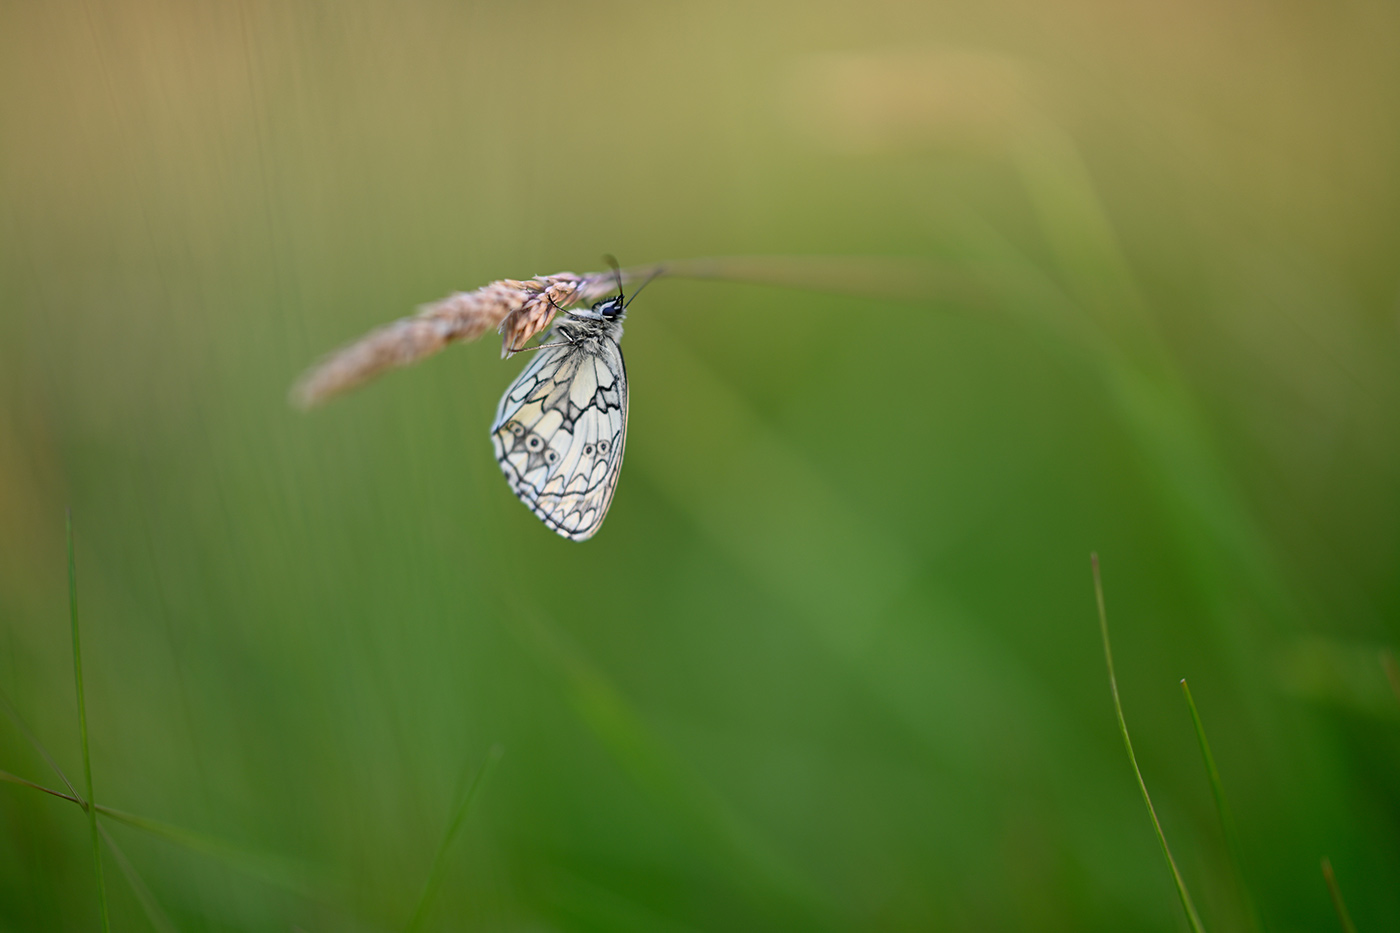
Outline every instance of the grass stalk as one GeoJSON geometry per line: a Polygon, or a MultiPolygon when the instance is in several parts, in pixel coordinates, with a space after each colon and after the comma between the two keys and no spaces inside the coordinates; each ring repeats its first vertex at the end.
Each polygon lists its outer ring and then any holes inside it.
{"type": "MultiPolygon", "coordinates": [[[[281,857],[246,850],[215,838],[107,806],[99,804],[94,809],[103,817],[128,825],[188,850],[212,857],[254,878],[297,895],[327,903],[338,903],[330,883],[306,866],[281,857]]],[[[72,803],[87,811],[86,803],[78,794],[71,795],[1,770],[0,781],[27,787],[72,803]]]]}
{"type": "Polygon", "coordinates": [[[126,878],[152,926],[159,933],[177,933],[177,929],[161,907],[148,887],[124,852],[118,845],[105,826],[99,824],[98,827],[102,837],[108,846],[116,863],[126,878]]]}
{"type": "Polygon", "coordinates": [[[1193,933],[1204,933],[1204,929],[1169,847],[1134,753],[1121,704],[1112,657],[1106,617],[1106,611],[1097,552],[1093,553],[1091,559],[1098,612],[1113,701],[1120,731],[1142,795],[1152,821],[1160,846],[1173,878],[1180,899],[1193,933]]]}
{"type": "Polygon", "coordinates": [[[338,903],[343,892],[322,872],[313,867],[285,857],[246,849],[213,837],[102,805],[95,807],[102,816],[136,828],[193,852],[199,852],[264,883],[306,898],[329,904],[338,903]]]}
{"type": "Polygon", "coordinates": [[[66,514],[66,527],[72,644],[86,795],[84,807],[88,816],[98,891],[100,914],[104,933],[110,933],[110,921],[104,882],[100,841],[94,796],[83,679],[77,598],[76,575],[71,509],[66,514]]]}
{"type": "Polygon", "coordinates": [[[1252,929],[1259,932],[1262,928],[1257,909],[1245,880],[1241,845],[1234,821],[1225,799],[1222,782],[1196,706],[1187,682],[1184,677],[1180,682],[1198,740],[1228,850],[1233,863],[1240,890],[1252,929]]]}
{"type": "MultiPolygon", "coordinates": [[[[72,795],[73,799],[86,810],[86,805],[81,796],[63,771],[47,750],[28,727],[6,695],[0,690],[0,705],[28,743],[34,748],[59,777],[72,795]]],[[[17,779],[22,783],[30,783],[21,779],[17,779]]],[[[36,787],[40,785],[31,785],[36,787]]]]}
{"type": "Polygon", "coordinates": [[[87,814],[94,844],[94,859],[104,931],[111,931],[99,838],[105,839],[120,869],[127,878],[154,927],[162,932],[175,929],[106,828],[97,821],[97,814],[121,822],[188,849],[210,855],[262,881],[299,895],[327,903],[337,903],[325,878],[313,878],[314,873],[306,867],[283,858],[251,852],[207,836],[92,802],[92,783],[76,595],[76,571],[70,511],[67,520],[70,607],[76,683],[87,795],[80,793],[51,754],[25,722],[7,696],[0,690],[0,708],[69,790],[65,793],[0,769],[0,782],[24,786],[73,803],[87,814]]]}
{"type": "MultiPolygon", "coordinates": [[[[428,876],[414,911],[406,928],[407,933],[413,933],[420,929],[443,878],[448,852],[460,829],[484,780],[502,757],[503,751],[498,744],[492,748],[486,760],[476,772],[464,792],[459,789],[457,805],[448,823],[431,864],[428,876]]],[[[467,785],[465,773],[462,783],[467,785]]]]}
{"type": "Polygon", "coordinates": [[[87,809],[84,801],[76,795],[70,795],[54,789],[47,787],[5,771],[0,771],[0,781],[11,783],[32,788],[41,792],[76,804],[83,809],[87,809]]]}
{"type": "Polygon", "coordinates": [[[1346,933],[1357,933],[1357,929],[1351,919],[1342,896],[1329,858],[1323,857],[1321,861],[1322,874],[1327,885],[1342,929],[1346,933]]]}

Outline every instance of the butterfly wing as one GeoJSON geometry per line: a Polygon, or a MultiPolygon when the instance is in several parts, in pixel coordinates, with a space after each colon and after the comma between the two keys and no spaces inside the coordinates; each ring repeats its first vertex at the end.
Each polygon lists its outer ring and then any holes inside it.
{"type": "Polygon", "coordinates": [[[587,540],[601,527],[617,483],[624,452],[628,401],[627,379],[620,347],[613,339],[602,339],[543,348],[502,396],[491,431],[496,457],[513,492],[552,530],[575,541],[587,540]]]}

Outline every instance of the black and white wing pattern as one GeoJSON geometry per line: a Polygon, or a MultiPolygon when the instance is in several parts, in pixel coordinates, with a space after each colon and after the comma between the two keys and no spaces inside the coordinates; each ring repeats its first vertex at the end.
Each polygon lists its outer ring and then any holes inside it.
{"type": "Polygon", "coordinates": [[[513,492],[552,530],[575,541],[588,540],[601,526],[614,493],[624,453],[629,389],[620,345],[608,335],[544,348],[504,393],[491,430],[496,457],[513,492]]]}

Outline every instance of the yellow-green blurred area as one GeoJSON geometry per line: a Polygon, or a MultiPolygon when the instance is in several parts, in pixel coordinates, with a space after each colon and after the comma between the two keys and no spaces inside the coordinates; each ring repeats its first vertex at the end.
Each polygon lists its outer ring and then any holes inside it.
{"type": "MultiPolygon", "coordinates": [[[[1088,558],[1099,552],[1126,720],[1169,843],[1209,931],[1338,929],[1319,863],[1327,855],[1358,930],[1400,930],[1400,705],[1381,664],[1400,629],[1400,7],[1379,2],[661,3],[85,2],[9,3],[0,32],[0,689],[81,792],[82,759],[71,647],[63,511],[72,508],[94,798],[180,832],[100,820],[112,930],[404,930],[422,902],[422,930],[1184,930],[1184,916],[1114,723],[1088,558]],[[662,278],[632,305],[624,344],[632,390],[627,459],[607,525],[585,545],[555,537],[511,496],[487,435],[498,396],[526,360],[501,361],[494,339],[455,348],[305,415],[287,406],[288,386],[320,354],[427,301],[504,277],[600,269],[605,251],[630,264],[713,255],[826,257],[852,275],[840,292],[662,278]],[[1241,859],[1232,860],[1178,681],[1190,681],[1238,829],[1241,859]],[[421,898],[463,788],[498,745],[503,752],[441,857],[436,897],[421,898]]],[[[0,928],[98,930],[100,904],[87,819],[73,803],[0,783],[0,928]]],[[[0,770],[59,790],[64,784],[13,720],[0,720],[0,770]]]]}

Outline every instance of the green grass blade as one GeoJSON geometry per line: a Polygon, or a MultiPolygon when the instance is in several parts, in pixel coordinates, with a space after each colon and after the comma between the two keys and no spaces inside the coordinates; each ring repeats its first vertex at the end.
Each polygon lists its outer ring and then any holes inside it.
{"type": "Polygon", "coordinates": [[[76,804],[81,808],[86,809],[85,803],[77,795],[70,795],[47,787],[5,771],[0,771],[0,781],[12,783],[28,787],[76,804]]]}
{"type": "Polygon", "coordinates": [[[69,581],[70,611],[73,654],[86,794],[88,805],[84,807],[88,815],[98,890],[100,912],[104,933],[110,933],[110,921],[107,903],[94,796],[85,703],[79,631],[79,619],[77,603],[76,570],[73,541],[71,509],[66,516],[66,527],[69,581]]]}
{"type": "Polygon", "coordinates": [[[462,782],[465,786],[465,793],[459,789],[457,806],[445,830],[430,867],[429,874],[412,916],[406,928],[407,933],[412,933],[420,929],[443,878],[448,852],[484,780],[493,769],[504,753],[500,746],[494,746],[486,759],[467,786],[465,773],[462,782]]]}
{"type": "Polygon", "coordinates": [[[98,804],[95,809],[103,816],[126,824],[189,850],[212,857],[249,876],[291,893],[325,903],[339,903],[339,892],[331,881],[313,868],[291,859],[244,849],[216,838],[98,804]]]}
{"type": "Polygon", "coordinates": [[[1242,849],[1232,815],[1227,805],[1218,769],[1204,731],[1203,725],[1186,679],[1180,681],[1200,746],[1225,840],[1234,866],[1241,894],[1250,920],[1251,928],[1257,931],[1262,929],[1258,913],[1245,879],[1243,867],[1242,849]]]}
{"type": "Polygon", "coordinates": [[[74,800],[86,809],[86,803],[53,757],[28,727],[6,695],[0,690],[0,705],[23,736],[49,765],[68,788],[74,800]]]}
{"type": "Polygon", "coordinates": [[[1327,885],[1341,926],[1344,933],[1357,933],[1357,929],[1351,919],[1343,899],[1329,858],[1323,857],[1321,861],[1321,867],[1324,878],[1327,885]]]}
{"type": "MultiPolygon", "coordinates": [[[[328,904],[336,904],[342,900],[331,882],[309,867],[290,859],[243,849],[215,838],[99,804],[94,807],[100,815],[135,828],[191,851],[210,856],[247,875],[291,893],[328,904]]],[[[0,769],[0,781],[24,786],[70,802],[86,810],[85,802],[78,796],[47,787],[0,769]]]]}
{"type": "MultiPolygon", "coordinates": [[[[221,840],[121,810],[100,804],[94,809],[109,820],[115,820],[179,846],[212,857],[245,874],[285,891],[328,904],[337,904],[339,898],[331,883],[309,867],[290,859],[242,849],[221,840]]],[[[83,800],[0,769],[0,781],[34,789],[87,810],[83,800]]]]}
{"type": "Polygon", "coordinates": [[[177,933],[177,929],[161,907],[133,865],[105,827],[99,824],[99,831],[111,851],[114,860],[126,878],[152,926],[159,933],[177,933]]]}
{"type": "Polygon", "coordinates": [[[1106,617],[1106,611],[1097,552],[1091,555],[1096,599],[1102,637],[1114,706],[1124,744],[1163,853],[1170,870],[1189,923],[1194,933],[1203,933],[1203,927],[1171,852],[1135,757],[1121,704],[1112,657],[1106,617]]]}

